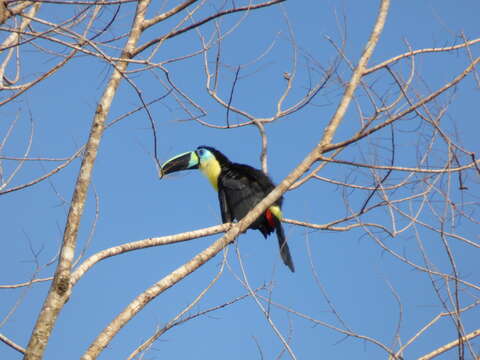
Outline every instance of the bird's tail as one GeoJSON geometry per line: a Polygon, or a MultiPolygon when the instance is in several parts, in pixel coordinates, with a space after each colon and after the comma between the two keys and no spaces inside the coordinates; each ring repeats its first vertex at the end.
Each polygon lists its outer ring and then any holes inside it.
{"type": "Polygon", "coordinates": [[[279,244],[280,251],[281,257],[285,265],[289,267],[289,269],[294,273],[295,269],[286,238],[284,232],[281,222],[279,219],[275,219],[275,227],[279,244]]]}

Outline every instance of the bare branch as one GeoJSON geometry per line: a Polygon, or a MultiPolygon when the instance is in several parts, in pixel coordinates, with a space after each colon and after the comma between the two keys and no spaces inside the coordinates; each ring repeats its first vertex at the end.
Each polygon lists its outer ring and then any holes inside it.
{"type": "Polygon", "coordinates": [[[398,61],[404,58],[412,57],[418,54],[432,53],[443,52],[447,52],[463,48],[468,47],[477,43],[480,42],[480,38],[478,38],[473,40],[467,41],[464,43],[448,47],[436,48],[430,48],[420,49],[401,54],[393,58],[387,60],[379,64],[365,70],[365,75],[372,73],[380,69],[398,61]]]}
{"type": "Polygon", "coordinates": [[[74,286],[83,275],[94,265],[100,261],[113,256],[136,250],[186,241],[212,235],[223,232],[232,225],[229,223],[224,224],[202,229],[163,237],[146,239],[117,246],[104,250],[91,256],[80,265],[71,275],[71,286],[74,286]]]}
{"type": "Polygon", "coordinates": [[[417,360],[429,360],[434,358],[453,348],[457,346],[462,342],[466,342],[480,335],[480,329],[476,329],[478,330],[473,331],[459,339],[457,339],[433,351],[432,352],[421,357],[417,360]]]}
{"type": "Polygon", "coordinates": [[[0,333],[0,341],[1,341],[10,347],[19,352],[23,354],[25,353],[25,349],[19,345],[15,343],[4,335],[0,333]]]}
{"type": "Polygon", "coordinates": [[[231,9],[217,12],[217,13],[191,25],[187,26],[183,28],[169,33],[160,37],[151,40],[135,49],[132,53],[133,57],[134,57],[148,48],[155,44],[172,38],[189,31],[205,24],[217,18],[234,13],[254,10],[270,6],[286,1],[287,0],[271,0],[263,3],[236,8],[231,9]]]}

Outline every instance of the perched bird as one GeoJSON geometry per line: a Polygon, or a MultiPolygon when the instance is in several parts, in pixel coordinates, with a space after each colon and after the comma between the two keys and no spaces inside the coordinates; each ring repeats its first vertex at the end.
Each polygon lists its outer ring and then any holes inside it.
{"type": "MultiPolygon", "coordinates": [[[[207,178],[218,194],[222,219],[224,223],[242,219],[247,213],[273,190],[275,186],[269,177],[262,171],[248,165],[233,163],[223,154],[214,148],[207,146],[199,146],[196,150],[180,154],[170,159],[162,165],[162,176],[177,171],[192,169],[199,169],[207,178]]],[[[250,229],[258,229],[266,237],[275,230],[279,244],[281,257],[284,263],[294,272],[294,266],[281,222],[282,215],[281,208],[283,198],[280,198],[272,205],[250,225],[250,229]]]]}

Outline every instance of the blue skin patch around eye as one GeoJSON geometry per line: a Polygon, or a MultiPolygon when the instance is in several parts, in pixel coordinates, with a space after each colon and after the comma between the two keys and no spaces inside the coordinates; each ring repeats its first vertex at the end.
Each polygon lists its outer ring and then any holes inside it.
{"type": "Polygon", "coordinates": [[[213,158],[214,157],[212,153],[209,151],[205,149],[198,149],[196,153],[198,154],[198,157],[200,161],[207,161],[213,158]]]}

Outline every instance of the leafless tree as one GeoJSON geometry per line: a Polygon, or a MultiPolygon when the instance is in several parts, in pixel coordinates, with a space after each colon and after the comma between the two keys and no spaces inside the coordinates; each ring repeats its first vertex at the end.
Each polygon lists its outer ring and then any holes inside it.
{"type": "MultiPolygon", "coordinates": [[[[478,228],[478,188],[480,172],[479,150],[463,145],[462,132],[456,132],[456,119],[448,119],[448,111],[461,84],[478,87],[478,38],[471,39],[463,34],[457,43],[439,47],[414,49],[406,40],[403,52],[375,64],[371,61],[388,20],[390,1],[382,0],[360,57],[349,56],[346,37],[324,39],[336,52],[331,60],[317,59],[297,39],[286,13],[282,38],[291,49],[278,60],[285,64],[282,89],[271,93],[273,110],[260,116],[247,104],[236,104],[237,94],[244,81],[255,82],[263,61],[268,61],[276,40],[249,63],[230,65],[227,60],[229,39],[250,18],[271,10],[284,11],[283,0],[232,2],[186,0],[181,2],[138,0],[77,1],[63,0],[25,1],[0,1],[1,50],[0,83],[5,124],[0,130],[0,196],[16,197],[69,171],[76,176],[65,175],[61,180],[74,185],[72,199],[65,199],[50,182],[61,205],[69,211],[62,229],[63,237],[51,262],[39,262],[35,248],[30,249],[37,263],[30,280],[2,285],[0,291],[18,291],[18,300],[0,321],[0,328],[8,321],[31,288],[47,281],[49,288],[32,329],[22,329],[32,335],[22,346],[1,332],[2,346],[13,348],[25,359],[42,359],[56,322],[80,279],[100,261],[133,251],[225,233],[208,247],[140,293],[103,328],[82,356],[83,360],[96,359],[113,339],[147,304],[181,282],[233,243],[265,209],[285,193],[311,191],[312,186],[337,191],[345,215],[332,217],[325,223],[286,218],[284,222],[309,231],[350,232],[373,240],[375,247],[419,276],[428,278],[442,308],[430,321],[422,324],[414,334],[401,335],[402,293],[389,286],[399,305],[399,319],[392,344],[350,326],[327,292],[309,250],[310,274],[334,316],[333,322],[278,302],[269,297],[273,284],[252,284],[238,252],[240,272],[231,269],[225,251],[222,265],[206,287],[172,319],[152,333],[143,333],[127,359],[141,358],[161,336],[178,325],[251,297],[282,345],[280,356],[298,358],[291,340],[295,332],[280,328],[269,312],[274,308],[346,337],[352,337],[378,346],[389,359],[402,359],[419,338],[426,337],[437,324],[448,318],[456,336],[450,342],[432,345],[430,354],[414,353],[416,358],[431,359],[456,347],[458,359],[479,358],[475,342],[480,330],[464,323],[478,309],[480,284],[470,277],[455,249],[467,247],[473,252],[479,249],[478,228]],[[334,105],[327,121],[317,123],[324,128],[319,140],[278,186],[241,221],[170,235],[129,242],[93,253],[88,250],[89,240],[79,247],[78,237],[99,150],[103,144],[105,132],[137,113],[143,114],[153,167],[159,172],[160,160],[158,145],[167,146],[159,138],[156,116],[159,106],[177,107],[178,120],[193,126],[232,131],[253,126],[259,134],[261,167],[266,173],[270,137],[265,129],[272,124],[290,120],[306,111],[314,115],[327,100],[334,105]],[[69,69],[77,63],[94,64],[106,81],[91,112],[88,138],[68,154],[34,157],[31,150],[39,125],[28,104],[28,96],[49,81],[62,76],[73,88],[83,75],[69,69]],[[197,312],[191,312],[226,270],[234,274],[245,294],[197,312]],[[440,57],[451,54],[463,59],[464,66],[449,69],[447,80],[432,81],[418,69],[417,61],[425,56],[440,57]],[[191,91],[179,79],[180,68],[194,58],[199,72],[189,80],[205,89],[202,97],[191,91]],[[132,95],[131,108],[115,112],[114,99],[123,92],[132,95]],[[415,239],[416,254],[404,253],[397,238],[415,239]],[[449,266],[442,266],[432,255],[433,251],[447,257],[449,266]],[[188,47],[181,37],[194,37],[198,47],[188,47]],[[52,269],[46,279],[37,275],[45,269],[52,269]],[[213,112],[224,115],[222,119],[206,116],[213,112]],[[427,244],[430,237],[436,238],[435,245],[427,244]],[[158,92],[149,93],[153,82],[158,92]],[[73,168],[80,158],[79,169],[73,168]]],[[[56,115],[55,93],[67,89],[54,89],[46,103],[56,115]]],[[[88,239],[93,238],[100,209],[96,206],[88,239]]]]}

